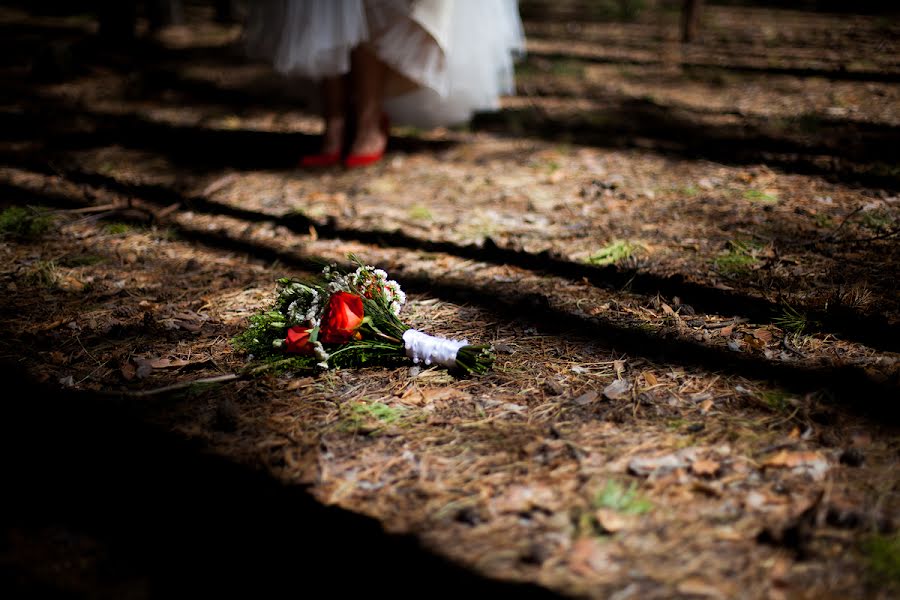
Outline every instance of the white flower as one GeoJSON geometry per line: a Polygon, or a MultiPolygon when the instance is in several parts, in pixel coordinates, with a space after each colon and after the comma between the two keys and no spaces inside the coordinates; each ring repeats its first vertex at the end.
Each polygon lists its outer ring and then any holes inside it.
{"type": "Polygon", "coordinates": [[[320,341],[317,341],[312,343],[315,356],[321,361],[325,362],[330,356],[320,341]]]}

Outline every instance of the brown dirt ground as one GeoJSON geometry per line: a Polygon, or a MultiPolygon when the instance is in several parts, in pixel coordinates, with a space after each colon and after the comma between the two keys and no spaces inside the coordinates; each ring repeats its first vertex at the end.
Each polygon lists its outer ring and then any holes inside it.
{"type": "MultiPolygon", "coordinates": [[[[413,534],[433,551],[494,578],[534,582],[563,594],[600,598],[889,598],[898,592],[896,572],[879,568],[878,543],[896,560],[900,482],[897,471],[898,328],[900,71],[897,22],[871,17],[709,7],[701,41],[681,50],[669,16],[648,15],[631,24],[526,21],[530,50],[519,71],[519,92],[500,113],[478,117],[470,128],[429,131],[396,128],[389,159],[367,171],[303,173],[290,165],[314,141],[319,125],[291,89],[264,66],[241,60],[234,46],[238,28],[212,25],[200,9],[189,12],[189,24],[139,46],[132,60],[96,49],[89,18],[37,18],[8,8],[0,10],[0,27],[17,40],[3,42],[1,203],[49,208],[54,227],[37,238],[5,237],[0,243],[4,320],[0,354],[43,383],[115,396],[137,406],[167,386],[241,371],[248,362],[229,345],[251,314],[271,301],[276,277],[311,274],[320,260],[344,262],[349,251],[388,270],[411,293],[406,318],[423,330],[495,344],[498,363],[488,376],[462,380],[436,369],[405,368],[246,377],[198,389],[144,415],[155,424],[309,492],[321,502],[373,517],[388,531],[413,534]],[[632,252],[609,266],[589,265],[589,258],[615,241],[629,242],[632,252]],[[56,51],[41,52],[42,35],[63,41],[56,51]]],[[[87,561],[64,572],[39,570],[32,576],[59,588],[93,595],[98,567],[87,561]]],[[[24,568],[39,537],[9,542],[3,563],[24,568]]]]}

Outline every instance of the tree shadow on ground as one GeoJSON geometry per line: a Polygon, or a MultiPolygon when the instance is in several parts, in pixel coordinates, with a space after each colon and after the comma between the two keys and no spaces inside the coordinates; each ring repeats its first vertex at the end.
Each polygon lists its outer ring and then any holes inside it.
{"type": "MultiPolygon", "coordinates": [[[[174,204],[199,213],[228,216],[248,222],[271,222],[305,236],[313,226],[320,238],[353,240],[374,245],[443,253],[479,261],[513,265],[536,272],[589,282],[598,287],[613,289],[628,288],[631,292],[686,298],[696,309],[721,314],[740,314],[759,323],[768,323],[782,315],[785,308],[781,303],[740,291],[721,289],[711,285],[696,282],[681,274],[659,275],[635,268],[614,265],[598,266],[579,263],[545,252],[535,254],[524,250],[499,246],[489,239],[483,244],[462,245],[448,241],[427,240],[398,231],[364,230],[311,219],[299,212],[279,217],[216,202],[202,196],[188,197],[164,185],[127,183],[101,174],[67,168],[63,160],[49,168],[44,157],[33,159],[23,156],[14,161],[22,167],[49,174],[63,173],[73,182],[100,187],[166,207],[174,204]]],[[[836,334],[845,339],[857,341],[882,350],[896,351],[900,338],[896,334],[897,328],[878,315],[869,315],[835,306],[826,311],[812,307],[794,306],[806,312],[809,330],[836,334]]],[[[42,203],[64,199],[49,200],[46,192],[36,194],[15,186],[3,186],[7,194],[42,203]]],[[[864,279],[866,272],[859,272],[864,279]]]]}
{"type": "Polygon", "coordinates": [[[745,165],[764,163],[790,173],[818,175],[837,182],[878,186],[893,190],[900,189],[900,129],[848,122],[834,123],[822,120],[817,134],[805,143],[792,136],[778,136],[746,122],[734,125],[711,125],[692,118],[688,110],[660,105],[649,100],[623,98],[615,101],[609,106],[592,113],[574,113],[563,116],[551,116],[534,108],[512,109],[478,115],[471,126],[475,129],[502,134],[534,136],[554,141],[607,148],[640,148],[682,158],[711,160],[719,163],[745,165]]]}
{"type": "MultiPolygon", "coordinates": [[[[551,115],[536,109],[511,109],[479,115],[473,120],[473,129],[609,148],[640,148],[691,159],[702,158],[731,164],[768,164],[789,172],[819,175],[838,181],[900,189],[900,128],[811,114],[774,123],[742,118],[739,123],[713,123],[702,120],[695,111],[622,95],[606,95],[598,111],[551,115]]],[[[173,92],[179,105],[211,103],[239,112],[255,107],[302,109],[290,82],[269,71],[234,86],[183,75],[184,67],[200,63],[225,74],[239,66],[252,64],[231,46],[170,49],[144,40],[125,50],[106,49],[90,36],[72,45],[70,62],[90,71],[92,65],[126,72],[137,87],[133,93],[145,100],[157,100],[161,106],[171,103],[173,92]]],[[[213,131],[199,127],[151,126],[137,118],[113,121],[107,132],[132,143],[162,147],[208,163],[241,168],[294,166],[297,155],[314,148],[314,140],[294,134],[253,131],[213,131]]],[[[435,150],[433,143],[406,138],[394,141],[396,149],[410,152],[435,150]]],[[[20,39],[27,46],[35,46],[41,38],[33,33],[24,34],[17,26],[6,27],[9,40],[20,39]]],[[[34,57],[20,48],[3,59],[5,64],[20,64],[34,57]]],[[[69,29],[47,28],[46,36],[77,35],[69,29]]],[[[46,106],[51,115],[55,108],[90,111],[89,107],[46,106]]],[[[17,98],[7,90],[7,102],[29,102],[27,97],[17,98]]]]}
{"type": "Polygon", "coordinates": [[[53,587],[64,577],[47,575],[55,569],[66,571],[78,597],[118,597],[127,589],[130,598],[262,597],[318,593],[325,589],[342,596],[386,595],[404,598],[438,597],[455,599],[464,594],[524,598],[554,598],[561,597],[536,586],[492,581],[426,552],[412,537],[386,534],[377,521],[334,507],[323,506],[300,487],[281,484],[270,475],[206,453],[201,445],[147,424],[147,412],[161,410],[82,392],[54,390],[23,378],[18,366],[3,363],[0,368],[5,385],[5,417],[0,428],[7,506],[0,523],[8,543],[0,551],[0,588],[9,597],[72,597],[73,590],[53,587]],[[27,537],[29,555],[16,556],[15,537],[27,537]],[[79,540],[89,540],[87,554],[79,550],[79,540]],[[44,537],[45,549],[34,556],[44,537]],[[44,563],[46,571],[32,565],[44,563]]]}
{"type": "MultiPolygon", "coordinates": [[[[895,423],[900,414],[892,400],[896,395],[900,381],[878,379],[857,366],[813,366],[766,359],[750,353],[735,353],[725,348],[641,328],[638,324],[580,315],[551,306],[545,297],[506,292],[488,285],[474,287],[470,281],[450,281],[424,276],[406,276],[402,280],[406,291],[433,295],[449,301],[475,304],[499,315],[526,315],[546,332],[566,337],[571,336],[601,344],[605,348],[666,363],[715,371],[726,371],[746,377],[771,382],[800,394],[810,394],[811,402],[826,411],[836,407],[878,421],[895,423]]],[[[248,255],[264,261],[312,272],[317,271],[323,262],[321,257],[307,254],[302,248],[285,252],[235,238],[226,233],[203,231],[169,224],[179,237],[189,242],[248,255]]],[[[33,193],[31,198],[39,203],[42,196],[49,202],[59,202],[50,192],[33,193]]],[[[371,243],[378,240],[362,240],[371,243]]],[[[389,245],[396,246],[395,239],[389,245]]]]}

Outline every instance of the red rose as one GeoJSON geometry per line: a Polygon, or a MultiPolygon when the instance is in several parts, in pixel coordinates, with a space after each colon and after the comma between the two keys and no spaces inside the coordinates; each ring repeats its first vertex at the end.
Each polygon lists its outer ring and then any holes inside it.
{"type": "Polygon", "coordinates": [[[344,343],[360,336],[357,330],[362,323],[364,316],[363,302],[360,296],[344,292],[336,292],[330,297],[327,309],[321,323],[319,338],[323,343],[344,343]]]}
{"type": "Polygon", "coordinates": [[[285,341],[285,351],[289,353],[293,353],[305,355],[312,355],[314,352],[312,345],[309,340],[310,332],[307,328],[299,326],[294,326],[288,329],[285,341]]]}

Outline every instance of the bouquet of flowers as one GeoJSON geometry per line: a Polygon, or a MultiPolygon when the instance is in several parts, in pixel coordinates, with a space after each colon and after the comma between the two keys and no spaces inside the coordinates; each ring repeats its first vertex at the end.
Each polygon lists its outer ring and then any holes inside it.
{"type": "Polygon", "coordinates": [[[428,335],[403,324],[399,315],[407,298],[397,282],[389,280],[386,272],[356,261],[359,266],[355,271],[345,272],[332,265],[324,268],[318,280],[306,282],[285,278],[279,279],[276,299],[272,308],[251,318],[250,328],[235,340],[237,346],[258,358],[290,358],[290,362],[300,366],[326,368],[360,366],[370,364],[389,366],[407,362],[439,365],[467,373],[483,374],[491,368],[493,358],[489,345],[471,345],[465,340],[460,341],[428,335]]]}

